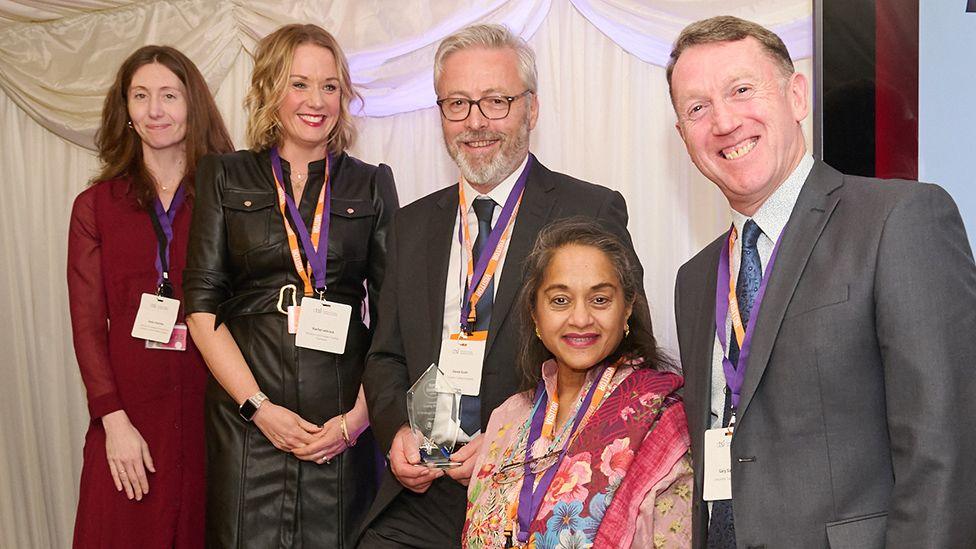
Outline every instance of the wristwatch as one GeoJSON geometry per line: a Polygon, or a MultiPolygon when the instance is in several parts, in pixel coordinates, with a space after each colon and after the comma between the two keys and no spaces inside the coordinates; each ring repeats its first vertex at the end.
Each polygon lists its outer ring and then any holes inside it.
{"type": "Polygon", "coordinates": [[[268,398],[264,393],[260,391],[250,397],[242,403],[239,409],[239,413],[244,420],[250,422],[260,407],[268,398]]]}

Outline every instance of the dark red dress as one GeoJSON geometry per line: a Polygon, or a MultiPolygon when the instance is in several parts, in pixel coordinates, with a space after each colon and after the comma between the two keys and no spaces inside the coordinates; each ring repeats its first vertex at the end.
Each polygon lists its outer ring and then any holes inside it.
{"type": "MultiPolygon", "coordinates": [[[[157,242],[150,217],[127,192],[128,180],[103,181],[85,190],[75,200],[70,223],[67,274],[75,352],[87,393],[91,421],[86,437],[74,539],[75,548],[188,548],[204,546],[205,504],[205,451],[203,408],[207,369],[192,341],[185,352],[145,349],[145,342],[130,335],[142,293],[155,291],[157,273],[154,265],[157,242]],[[124,491],[116,491],[107,462],[104,431],[100,417],[122,408],[147,442],[157,473],[148,473],[149,493],[140,501],[128,500],[124,491]]],[[[174,238],[170,250],[170,275],[177,299],[183,300],[182,281],[191,211],[189,201],[178,212],[174,222],[174,238]]],[[[182,306],[177,322],[184,322],[182,306]]]]}

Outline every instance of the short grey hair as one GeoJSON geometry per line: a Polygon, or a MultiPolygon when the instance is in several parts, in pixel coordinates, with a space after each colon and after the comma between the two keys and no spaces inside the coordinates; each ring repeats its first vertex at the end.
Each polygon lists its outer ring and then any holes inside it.
{"type": "Polygon", "coordinates": [[[520,37],[514,34],[506,26],[495,24],[479,24],[466,27],[445,38],[440,44],[435,55],[434,64],[434,81],[435,89],[442,74],[444,61],[452,54],[466,49],[475,48],[498,49],[510,48],[516,52],[518,59],[518,72],[527,89],[534,93],[538,90],[537,83],[538,77],[534,52],[528,44],[520,37]]]}

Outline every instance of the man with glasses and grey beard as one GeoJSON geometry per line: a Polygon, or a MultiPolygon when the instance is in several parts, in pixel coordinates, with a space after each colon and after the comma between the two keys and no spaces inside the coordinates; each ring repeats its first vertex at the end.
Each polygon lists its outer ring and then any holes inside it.
{"type": "Polygon", "coordinates": [[[550,222],[575,215],[596,218],[632,249],[625,201],[618,192],[551,171],[529,152],[529,136],[539,116],[535,55],[525,42],[501,25],[477,25],[463,29],[442,41],[435,56],[434,79],[445,144],[459,171],[458,182],[400,209],[388,239],[388,263],[379,305],[381,313],[363,377],[372,427],[390,463],[379,492],[366,520],[360,547],[459,547],[466,506],[466,488],[481,441],[481,433],[493,409],[518,390],[515,351],[525,328],[511,307],[522,284],[522,264],[541,229],[550,222]],[[462,391],[458,443],[449,459],[459,466],[431,469],[421,463],[417,438],[409,427],[405,393],[433,362],[450,373],[452,385],[462,391]],[[445,364],[461,338],[473,352],[463,364],[445,364]]]}

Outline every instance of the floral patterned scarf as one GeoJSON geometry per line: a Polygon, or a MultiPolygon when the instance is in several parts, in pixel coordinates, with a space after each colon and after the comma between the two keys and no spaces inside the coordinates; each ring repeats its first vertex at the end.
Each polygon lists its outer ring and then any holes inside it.
{"type": "MultiPolygon", "coordinates": [[[[530,527],[529,547],[541,548],[602,546],[601,539],[616,547],[624,528],[633,537],[633,526],[647,487],[666,475],[687,450],[687,436],[682,413],[663,413],[671,408],[683,413],[679,397],[673,394],[682,384],[681,376],[647,369],[635,369],[617,375],[619,383],[582,425],[561,463],[530,527]],[[603,533],[608,527],[616,532],[603,533]]],[[[490,441],[469,491],[469,505],[464,542],[466,547],[504,547],[512,542],[503,532],[515,529],[518,492],[522,479],[527,426],[531,418],[531,407],[522,404],[520,417],[501,425],[493,420],[486,431],[490,441]],[[506,433],[514,427],[520,433],[506,433]]],[[[538,467],[554,466],[540,461],[538,467]]],[[[507,403],[497,411],[504,413],[507,403]]],[[[513,398],[526,400],[523,394],[513,398]]]]}

